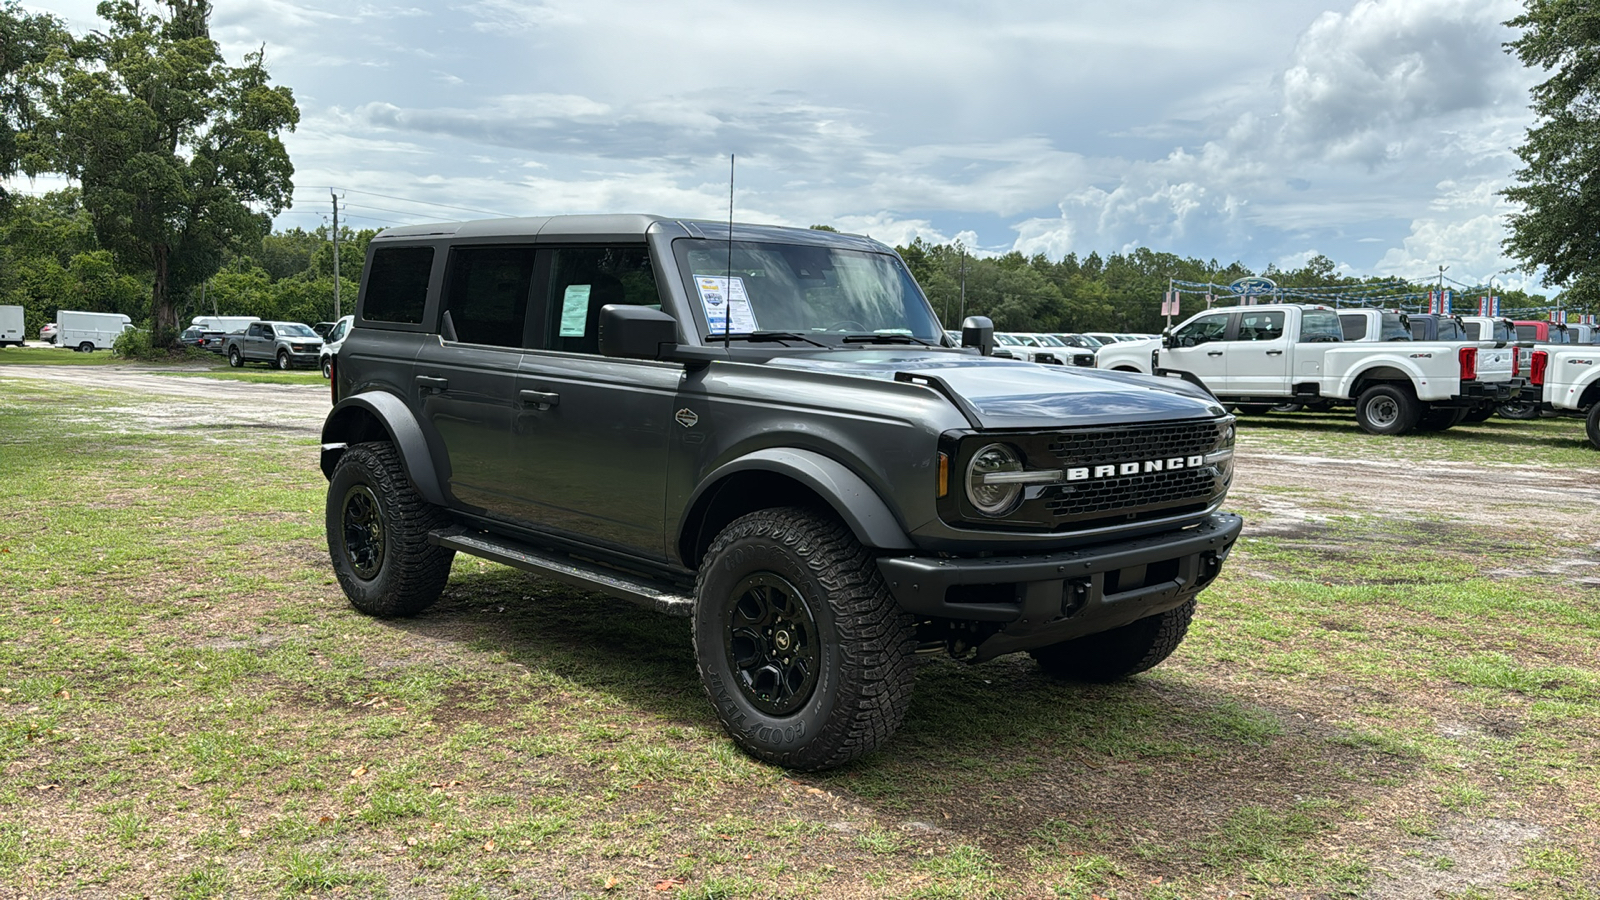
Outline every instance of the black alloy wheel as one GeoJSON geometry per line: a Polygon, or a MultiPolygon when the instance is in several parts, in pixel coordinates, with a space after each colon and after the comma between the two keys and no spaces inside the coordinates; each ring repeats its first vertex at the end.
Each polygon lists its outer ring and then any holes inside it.
{"type": "Polygon", "coordinates": [[[376,577],[382,566],[386,547],[385,532],[377,497],[367,484],[350,485],[343,498],[340,517],[345,557],[352,573],[363,580],[369,581],[376,577]]]}
{"type": "Polygon", "coordinates": [[[744,578],[735,589],[736,601],[729,607],[724,633],[724,644],[729,664],[744,695],[757,709],[775,716],[788,715],[805,704],[814,692],[821,663],[819,634],[814,617],[799,591],[780,575],[763,571],[744,578]]]}

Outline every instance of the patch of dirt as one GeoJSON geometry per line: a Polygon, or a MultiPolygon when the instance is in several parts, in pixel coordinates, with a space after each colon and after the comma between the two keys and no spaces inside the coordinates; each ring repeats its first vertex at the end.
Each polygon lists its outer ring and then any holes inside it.
{"type": "Polygon", "coordinates": [[[226,432],[257,430],[318,433],[330,407],[327,386],[254,383],[215,379],[148,374],[148,370],[121,366],[91,367],[8,366],[4,371],[4,376],[40,379],[102,390],[109,388],[145,395],[183,398],[192,402],[177,404],[168,401],[143,403],[130,410],[147,431],[214,429],[226,432]]]}
{"type": "Polygon", "coordinates": [[[1367,897],[1384,900],[1430,900],[1475,889],[1496,890],[1519,861],[1522,847],[1544,835],[1545,830],[1535,825],[1507,820],[1490,819],[1477,821],[1451,820],[1438,830],[1437,836],[1408,843],[1395,848],[1389,858],[1374,860],[1375,879],[1367,897]]]}

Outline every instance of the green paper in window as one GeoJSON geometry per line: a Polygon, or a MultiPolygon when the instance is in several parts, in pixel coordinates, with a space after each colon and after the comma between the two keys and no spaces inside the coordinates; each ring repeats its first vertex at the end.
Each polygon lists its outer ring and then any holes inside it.
{"type": "Polygon", "coordinates": [[[585,285],[570,285],[565,288],[559,332],[559,337],[581,337],[585,335],[591,286],[585,285]]]}

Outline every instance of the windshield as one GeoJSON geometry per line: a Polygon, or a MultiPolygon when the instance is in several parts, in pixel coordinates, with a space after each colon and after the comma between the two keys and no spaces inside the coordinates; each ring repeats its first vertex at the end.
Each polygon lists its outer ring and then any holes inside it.
{"type": "Polygon", "coordinates": [[[1007,333],[996,333],[994,336],[998,344],[1009,346],[1020,346],[1021,342],[1015,337],[1007,333]]]}
{"type": "Polygon", "coordinates": [[[1064,347],[1068,345],[1051,335],[1045,335],[1040,335],[1036,338],[1042,346],[1057,347],[1064,347]]]}
{"type": "Polygon", "coordinates": [[[819,246],[734,241],[730,254],[728,241],[679,240],[673,246],[687,278],[691,301],[700,305],[707,326],[707,335],[791,332],[813,340],[861,335],[907,335],[938,345],[943,334],[924,297],[901,262],[893,255],[819,246]]]}
{"type": "Polygon", "coordinates": [[[1103,344],[1090,336],[1079,334],[1064,334],[1056,336],[1070,346],[1086,349],[1097,349],[1103,344]]]}
{"type": "Polygon", "coordinates": [[[302,324],[279,324],[273,327],[275,332],[278,336],[285,337],[306,337],[315,338],[319,336],[309,327],[302,324]]]}

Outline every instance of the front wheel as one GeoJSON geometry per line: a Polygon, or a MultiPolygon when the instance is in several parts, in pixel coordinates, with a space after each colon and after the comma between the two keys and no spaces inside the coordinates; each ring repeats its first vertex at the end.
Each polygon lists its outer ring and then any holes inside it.
{"type": "Polygon", "coordinates": [[[1104,683],[1119,680],[1150,669],[1162,662],[1177,648],[1184,638],[1196,607],[1196,601],[1192,599],[1178,607],[1108,631],[1029,651],[1048,675],[1063,679],[1104,683]]]}
{"type": "Polygon", "coordinates": [[[287,351],[279,351],[276,358],[276,362],[278,370],[289,370],[291,367],[291,361],[287,351]]]}
{"type": "Polygon", "coordinates": [[[228,360],[231,367],[240,368],[243,366],[244,362],[241,351],[236,347],[228,349],[228,360]]]}
{"type": "Polygon", "coordinates": [[[818,770],[845,764],[885,743],[902,722],[913,688],[914,621],[892,599],[869,553],[840,520],[807,509],[781,508],[754,512],[732,522],[716,537],[699,569],[693,631],[697,666],[704,686],[727,732],[742,749],[758,759],[800,770],[818,770]]]}
{"type": "Polygon", "coordinates": [[[396,448],[386,441],[351,445],[339,459],[329,485],[325,516],[328,547],[336,577],[350,601],[361,612],[381,617],[414,616],[437,600],[447,580],[455,552],[429,544],[428,532],[449,524],[444,512],[422,499],[408,479],[396,448]]]}
{"type": "Polygon", "coordinates": [[[1361,394],[1356,403],[1356,418],[1359,426],[1368,433],[1380,435],[1402,435],[1411,431],[1416,425],[1421,413],[1419,402],[1406,390],[1393,385],[1381,384],[1369,388],[1361,394]]]}
{"type": "Polygon", "coordinates": [[[1586,435],[1591,445],[1596,449],[1600,449],[1600,401],[1595,402],[1588,411],[1586,422],[1586,435]]]}

